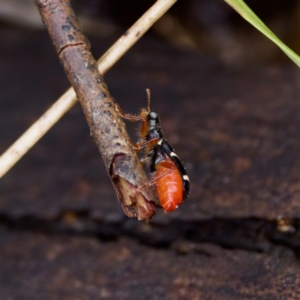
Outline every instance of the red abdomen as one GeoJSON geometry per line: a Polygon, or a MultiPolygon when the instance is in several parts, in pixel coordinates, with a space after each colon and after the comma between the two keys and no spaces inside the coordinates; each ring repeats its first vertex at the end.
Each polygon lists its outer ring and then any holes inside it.
{"type": "Polygon", "coordinates": [[[160,203],[163,208],[165,212],[170,212],[176,209],[182,202],[184,197],[184,193],[182,180],[181,175],[171,159],[168,157],[165,161],[161,162],[156,165],[156,172],[153,178],[158,178],[155,183],[157,193],[160,203]],[[170,171],[170,166],[174,167],[170,173],[167,172],[170,171]],[[160,178],[157,177],[163,176],[160,178]]]}

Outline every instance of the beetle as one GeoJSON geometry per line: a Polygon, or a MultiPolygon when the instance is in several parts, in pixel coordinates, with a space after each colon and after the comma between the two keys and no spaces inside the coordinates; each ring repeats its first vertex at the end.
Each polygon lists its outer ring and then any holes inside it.
{"type": "Polygon", "coordinates": [[[163,135],[160,123],[160,119],[157,113],[150,110],[150,90],[146,89],[148,101],[147,109],[143,108],[141,111],[140,115],[125,114],[117,103],[116,106],[116,110],[122,118],[134,121],[142,121],[140,135],[140,139],[137,144],[130,141],[129,142],[134,149],[138,152],[144,148],[145,150],[146,157],[141,160],[142,164],[148,162],[150,169],[150,171],[153,175],[151,180],[146,186],[155,186],[156,192],[161,205],[165,212],[171,212],[177,208],[189,194],[190,188],[189,178],[181,161],[173,149],[166,140],[163,135]]]}

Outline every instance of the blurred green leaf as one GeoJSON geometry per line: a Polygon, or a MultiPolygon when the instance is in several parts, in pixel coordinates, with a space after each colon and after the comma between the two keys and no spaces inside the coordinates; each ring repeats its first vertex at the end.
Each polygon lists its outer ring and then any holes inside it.
{"type": "Polygon", "coordinates": [[[271,40],[279,47],[280,47],[285,54],[296,64],[300,67],[300,57],[292,50],[288,47],[269,29],[255,14],[247,5],[243,0],[223,0],[227,3],[234,9],[246,20],[271,40]]]}

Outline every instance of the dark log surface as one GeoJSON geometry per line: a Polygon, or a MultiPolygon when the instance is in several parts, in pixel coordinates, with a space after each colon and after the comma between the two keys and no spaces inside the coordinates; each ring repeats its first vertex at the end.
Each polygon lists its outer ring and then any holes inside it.
{"type": "MultiPolygon", "coordinates": [[[[160,113],[165,136],[185,164],[191,180],[191,196],[176,212],[167,215],[159,211],[150,224],[129,219],[124,216],[97,150],[91,138],[79,104],[75,107],[0,181],[0,299],[259,299],[297,299],[296,289],[300,287],[298,254],[300,205],[299,72],[294,66],[275,66],[234,69],[226,68],[209,56],[176,50],[150,37],[145,37],[107,74],[106,79],[112,95],[127,113],[136,113],[146,105],[145,89],[150,87],[152,94],[152,109],[160,113]]],[[[26,32],[2,27],[0,50],[0,152],[4,151],[69,86],[46,32],[26,32]]],[[[114,39],[98,40],[91,39],[93,54],[98,57],[113,43],[114,39]]]]}

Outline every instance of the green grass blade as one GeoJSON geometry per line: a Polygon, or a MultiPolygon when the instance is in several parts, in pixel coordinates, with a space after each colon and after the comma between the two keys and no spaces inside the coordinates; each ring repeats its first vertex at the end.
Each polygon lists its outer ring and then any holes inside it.
{"type": "Polygon", "coordinates": [[[279,47],[280,47],[285,54],[299,67],[300,67],[300,57],[293,51],[288,47],[269,29],[255,14],[247,5],[243,0],[223,0],[227,3],[234,9],[246,20],[261,32],[272,41],[279,47]]]}

